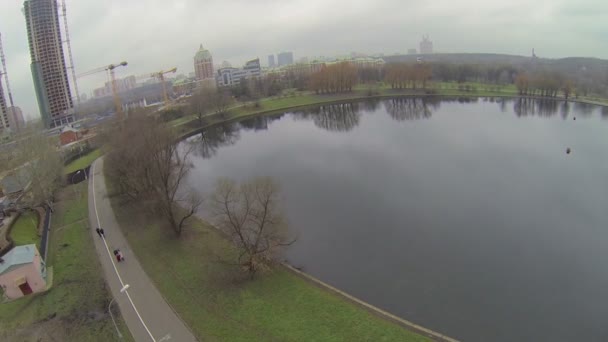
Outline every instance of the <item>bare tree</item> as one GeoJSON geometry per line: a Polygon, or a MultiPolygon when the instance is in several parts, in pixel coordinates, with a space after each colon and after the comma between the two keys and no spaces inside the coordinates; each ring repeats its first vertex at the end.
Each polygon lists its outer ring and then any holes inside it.
{"type": "Polygon", "coordinates": [[[212,98],[215,94],[216,90],[208,87],[203,87],[195,94],[191,98],[190,102],[190,106],[192,111],[198,119],[199,126],[203,126],[204,121],[203,119],[205,115],[211,111],[212,107],[212,98]]]}
{"type": "Polygon", "coordinates": [[[228,235],[238,250],[238,264],[244,268],[249,274],[252,279],[257,271],[266,267],[274,260],[279,250],[283,247],[290,245],[295,242],[295,238],[289,238],[286,223],[279,208],[279,186],[268,178],[258,178],[238,185],[234,180],[220,179],[212,196],[210,206],[216,224],[224,233],[228,235]]]}
{"type": "Polygon", "coordinates": [[[193,147],[189,144],[180,144],[174,131],[162,124],[143,116],[131,116],[108,137],[111,149],[107,157],[107,176],[117,185],[119,194],[126,195],[131,199],[152,202],[155,208],[165,218],[176,235],[180,236],[187,220],[193,216],[202,203],[201,197],[193,190],[184,191],[183,184],[192,166],[187,159],[193,147]]]}
{"type": "Polygon", "coordinates": [[[50,138],[40,129],[29,132],[27,136],[23,136],[15,143],[15,147],[13,152],[15,169],[10,172],[23,187],[24,193],[22,197],[22,204],[32,207],[45,203],[52,208],[52,200],[55,190],[60,186],[63,168],[62,158],[57,148],[58,140],[50,138]]]}
{"type": "Polygon", "coordinates": [[[158,129],[155,139],[149,142],[150,153],[149,156],[154,176],[154,184],[158,197],[158,206],[163,215],[167,220],[173,230],[178,236],[181,235],[186,220],[193,216],[202,203],[201,197],[195,192],[190,191],[185,194],[179,191],[184,180],[193,166],[188,160],[188,156],[192,150],[192,144],[179,145],[174,136],[170,131],[163,127],[158,129]]]}
{"type": "Polygon", "coordinates": [[[214,109],[216,115],[222,116],[227,114],[229,105],[230,105],[231,101],[230,95],[226,90],[222,89],[217,89],[214,95],[211,99],[211,104],[214,109]]]}

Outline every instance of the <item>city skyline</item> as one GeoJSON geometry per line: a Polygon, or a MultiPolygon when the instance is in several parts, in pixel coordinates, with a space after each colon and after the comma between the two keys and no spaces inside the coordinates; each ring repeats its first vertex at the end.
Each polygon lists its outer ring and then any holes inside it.
{"type": "MultiPolygon", "coordinates": [[[[206,11],[199,10],[203,4],[184,0],[168,4],[161,0],[87,2],[66,0],[76,69],[80,73],[121,60],[127,60],[130,65],[119,73],[118,77],[143,74],[175,65],[185,75],[192,71],[192,52],[202,42],[212,53],[217,64],[226,59],[236,66],[256,57],[262,58],[278,51],[293,51],[296,56],[342,55],[354,51],[391,54],[397,52],[406,53],[408,48],[417,47],[422,35],[429,34],[435,45],[435,52],[480,52],[528,55],[533,47],[540,57],[590,56],[608,59],[608,47],[600,43],[607,33],[600,19],[608,10],[608,5],[600,1],[585,1],[575,6],[566,1],[540,2],[532,11],[521,11],[530,4],[518,0],[507,3],[482,3],[475,1],[461,1],[457,5],[446,1],[435,2],[431,5],[414,2],[387,0],[370,3],[363,1],[335,1],[328,3],[321,1],[211,1],[205,5],[206,11]],[[215,13],[230,12],[233,19],[227,24],[215,13]],[[341,14],[335,18],[331,9],[340,10],[341,14]],[[256,20],[260,16],[269,17],[269,20],[256,20]],[[359,34],[351,34],[355,28],[359,34]]],[[[23,0],[5,2],[0,15],[0,28],[5,38],[5,50],[15,101],[31,120],[38,112],[29,64],[25,18],[22,14],[23,0]]],[[[103,74],[79,80],[82,93],[89,93],[105,81],[103,74]]]]}

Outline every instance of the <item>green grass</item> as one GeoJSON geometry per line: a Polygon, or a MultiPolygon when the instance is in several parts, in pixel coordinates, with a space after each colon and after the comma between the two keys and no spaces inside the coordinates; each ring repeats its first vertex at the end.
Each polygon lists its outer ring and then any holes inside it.
{"type": "Polygon", "coordinates": [[[96,159],[101,156],[102,153],[100,149],[95,149],[87,154],[73,161],[64,167],[64,174],[68,174],[73,172],[87,167],[96,159]]]}
{"type": "MultiPolygon", "coordinates": [[[[56,204],[52,218],[51,239],[49,243],[49,257],[46,265],[53,266],[54,274],[53,287],[46,293],[26,297],[8,303],[0,304],[0,341],[33,341],[39,339],[53,341],[111,341],[116,339],[115,329],[107,312],[107,305],[111,298],[104,281],[87,222],[88,207],[86,182],[63,189],[56,196],[60,199],[56,204]]],[[[120,327],[128,342],[133,340],[118,313],[120,327]]]]}
{"type": "Polygon", "coordinates": [[[40,248],[40,237],[38,234],[38,223],[39,219],[37,213],[31,210],[29,210],[21,214],[11,229],[10,235],[13,241],[16,246],[32,244],[35,244],[38,249],[40,248]]]}
{"type": "Polygon", "coordinates": [[[120,199],[112,198],[113,206],[119,222],[132,248],[148,274],[168,301],[192,329],[198,338],[207,341],[429,341],[424,337],[413,333],[391,322],[387,321],[332,293],[313,285],[281,267],[276,267],[269,273],[259,275],[252,281],[244,280],[240,270],[218,261],[217,256],[221,256],[223,260],[234,253],[228,242],[213,229],[198,220],[178,239],[161,227],[161,223],[153,222],[145,210],[133,204],[120,203],[120,199]]]}

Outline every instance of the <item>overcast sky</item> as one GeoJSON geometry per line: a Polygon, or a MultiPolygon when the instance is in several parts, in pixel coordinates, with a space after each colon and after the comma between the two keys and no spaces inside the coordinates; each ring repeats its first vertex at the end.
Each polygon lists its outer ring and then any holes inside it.
{"type": "MultiPolygon", "coordinates": [[[[530,55],[532,47],[540,57],[590,56],[608,59],[608,0],[488,0],[482,1],[462,0],[203,0],[66,0],[74,58],[77,74],[126,59],[130,66],[118,72],[120,76],[144,74],[177,66],[179,74],[193,72],[192,58],[200,43],[210,50],[217,65],[225,59],[235,65],[258,56],[265,65],[267,55],[285,50],[294,51],[295,57],[346,54],[352,51],[390,54],[417,47],[422,35],[429,34],[436,52],[485,52],[530,55]]],[[[0,25],[14,99],[30,118],[39,116],[32,82],[25,24],[21,10],[23,0],[0,0],[0,25]]],[[[90,94],[92,89],[103,85],[104,75],[79,79],[80,92],[90,94]]]]}

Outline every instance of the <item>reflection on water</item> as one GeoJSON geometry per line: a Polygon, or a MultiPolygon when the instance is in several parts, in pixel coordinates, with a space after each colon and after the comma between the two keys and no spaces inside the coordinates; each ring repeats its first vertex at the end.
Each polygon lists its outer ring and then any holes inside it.
{"type": "Polygon", "coordinates": [[[413,120],[426,119],[430,118],[432,114],[431,108],[438,109],[440,104],[440,99],[429,97],[423,98],[396,98],[384,101],[385,108],[389,115],[396,121],[413,120]]]}
{"type": "Polygon", "coordinates": [[[595,105],[587,104],[588,103],[575,102],[574,105],[574,110],[578,113],[585,116],[590,116],[593,112],[596,107],[595,105]]]}
{"type": "MultiPolygon", "coordinates": [[[[558,113],[559,105],[564,101],[559,101],[551,99],[520,98],[515,100],[514,107],[514,111],[518,117],[527,116],[533,116],[550,117],[558,113]]],[[[563,104],[568,105],[567,102],[563,104]]]]}
{"type": "Polygon", "coordinates": [[[188,138],[187,142],[193,146],[193,153],[197,156],[207,159],[216,155],[218,149],[223,146],[227,146],[235,144],[239,140],[240,136],[239,125],[235,123],[225,123],[212,126],[207,128],[197,135],[188,138]]]}
{"type": "Polygon", "coordinates": [[[246,130],[252,130],[256,131],[263,130],[267,130],[269,125],[273,121],[278,120],[284,115],[283,113],[276,115],[260,116],[256,116],[239,121],[239,124],[246,130]]]}
{"type": "Polygon", "coordinates": [[[320,128],[330,131],[339,132],[347,132],[358,126],[361,114],[360,109],[361,102],[353,102],[349,103],[344,103],[324,105],[293,113],[297,119],[312,119],[315,125],[320,128]]]}
{"type": "Polygon", "coordinates": [[[368,112],[373,112],[377,111],[382,101],[379,99],[369,99],[362,102],[361,101],[362,109],[368,112]]]}
{"type": "MultiPolygon", "coordinates": [[[[372,113],[378,111],[382,105],[391,118],[397,121],[403,121],[427,119],[431,118],[434,111],[439,110],[441,103],[459,102],[463,104],[479,102],[479,98],[471,97],[446,98],[430,97],[414,98],[402,97],[384,100],[372,99],[357,102],[323,105],[291,113],[292,117],[297,120],[313,121],[316,126],[325,130],[337,132],[347,132],[359,126],[362,111],[372,113]]],[[[194,152],[199,156],[206,158],[214,157],[219,147],[232,145],[239,140],[239,129],[258,131],[267,130],[272,122],[282,119],[285,113],[266,116],[256,116],[244,119],[236,123],[228,123],[216,125],[206,129],[196,136],[189,138],[189,142],[195,145],[194,152]]],[[[590,116],[597,106],[584,103],[572,102],[550,99],[524,98],[509,99],[501,97],[482,98],[483,102],[496,103],[500,111],[504,113],[508,111],[507,102],[513,102],[513,111],[517,117],[537,116],[550,118],[558,113],[564,120],[573,112],[583,116],[590,116]]],[[[600,107],[601,118],[608,119],[608,107],[600,107]]]]}
{"type": "MultiPolygon", "coordinates": [[[[591,116],[598,106],[590,104],[578,102],[571,102],[553,99],[522,98],[513,99],[513,110],[518,117],[534,116],[545,117],[551,117],[559,113],[559,114],[563,119],[567,119],[571,113],[575,113],[580,116],[587,117],[591,116]]],[[[608,107],[601,107],[601,114],[603,118],[608,118],[608,107]]],[[[504,112],[503,108],[508,100],[503,100],[501,104],[501,111],[504,112]]]]}

